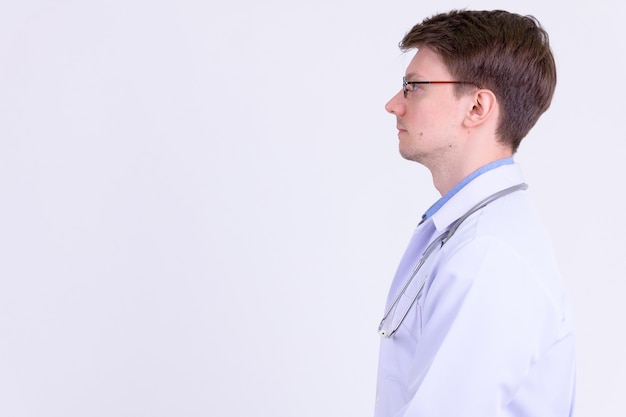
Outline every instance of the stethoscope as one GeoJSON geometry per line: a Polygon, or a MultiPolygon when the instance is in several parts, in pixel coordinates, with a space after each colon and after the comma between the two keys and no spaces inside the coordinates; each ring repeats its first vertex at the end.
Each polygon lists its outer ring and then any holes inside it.
{"type": "Polygon", "coordinates": [[[519,190],[524,190],[528,188],[527,184],[522,183],[499,191],[486,198],[474,206],[462,216],[455,221],[448,229],[432,241],[425,250],[410,276],[393,302],[384,315],[377,330],[382,338],[390,338],[395,334],[408,314],[412,306],[418,299],[427,280],[428,276],[425,277],[419,285],[414,297],[400,317],[400,319],[397,323],[391,330],[383,328],[390,315],[395,316],[395,311],[401,299],[417,274],[428,258],[437,248],[441,249],[446,242],[452,237],[462,223],[470,216],[490,203],[504,196],[519,190]]]}

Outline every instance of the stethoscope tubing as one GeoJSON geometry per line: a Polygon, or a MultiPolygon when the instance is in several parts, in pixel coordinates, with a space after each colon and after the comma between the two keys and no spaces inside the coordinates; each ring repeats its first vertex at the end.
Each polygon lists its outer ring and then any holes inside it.
{"type": "Polygon", "coordinates": [[[391,313],[395,309],[401,298],[417,274],[431,254],[437,247],[441,248],[456,232],[460,225],[470,216],[490,203],[504,196],[517,191],[528,189],[527,183],[521,183],[496,192],[484,199],[474,206],[454,222],[450,227],[431,242],[425,250],[413,270],[411,274],[394,300],[394,301],[387,310],[382,319],[378,328],[378,331],[382,338],[390,338],[394,335],[404,321],[413,305],[419,297],[428,277],[425,277],[418,287],[416,294],[411,301],[395,327],[389,332],[383,329],[383,325],[385,321],[391,313]]]}

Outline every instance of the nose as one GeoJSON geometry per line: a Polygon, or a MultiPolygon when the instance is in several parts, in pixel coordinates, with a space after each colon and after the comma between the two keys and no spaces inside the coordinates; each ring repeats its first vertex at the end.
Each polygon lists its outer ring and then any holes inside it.
{"type": "Polygon", "coordinates": [[[397,116],[401,116],[404,112],[404,99],[403,90],[401,90],[395,95],[386,103],[385,108],[386,111],[397,116]]]}

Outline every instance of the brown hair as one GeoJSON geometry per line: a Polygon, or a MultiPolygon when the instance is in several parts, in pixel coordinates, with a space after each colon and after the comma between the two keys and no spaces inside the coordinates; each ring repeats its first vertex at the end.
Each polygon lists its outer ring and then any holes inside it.
{"type": "MultiPolygon", "coordinates": [[[[450,72],[458,80],[471,82],[494,93],[501,104],[499,126],[497,132],[500,141],[510,145],[514,153],[522,140],[544,112],[549,108],[556,85],[556,67],[549,43],[548,34],[534,17],[519,15],[501,10],[483,11],[454,10],[450,12],[435,15],[414,26],[404,37],[398,46],[403,51],[426,46],[439,55],[450,72]]],[[[462,93],[464,86],[460,85],[456,93],[462,93]]]]}

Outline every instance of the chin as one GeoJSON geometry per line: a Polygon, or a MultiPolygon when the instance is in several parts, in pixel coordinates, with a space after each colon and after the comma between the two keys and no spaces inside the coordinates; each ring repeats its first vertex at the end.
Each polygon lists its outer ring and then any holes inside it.
{"type": "Polygon", "coordinates": [[[400,155],[405,159],[411,161],[418,162],[416,163],[421,163],[422,159],[418,153],[414,151],[400,147],[399,150],[400,155]]]}
{"type": "Polygon", "coordinates": [[[413,152],[411,152],[411,150],[401,146],[399,146],[399,153],[402,157],[406,159],[411,160],[413,159],[413,152]]]}

